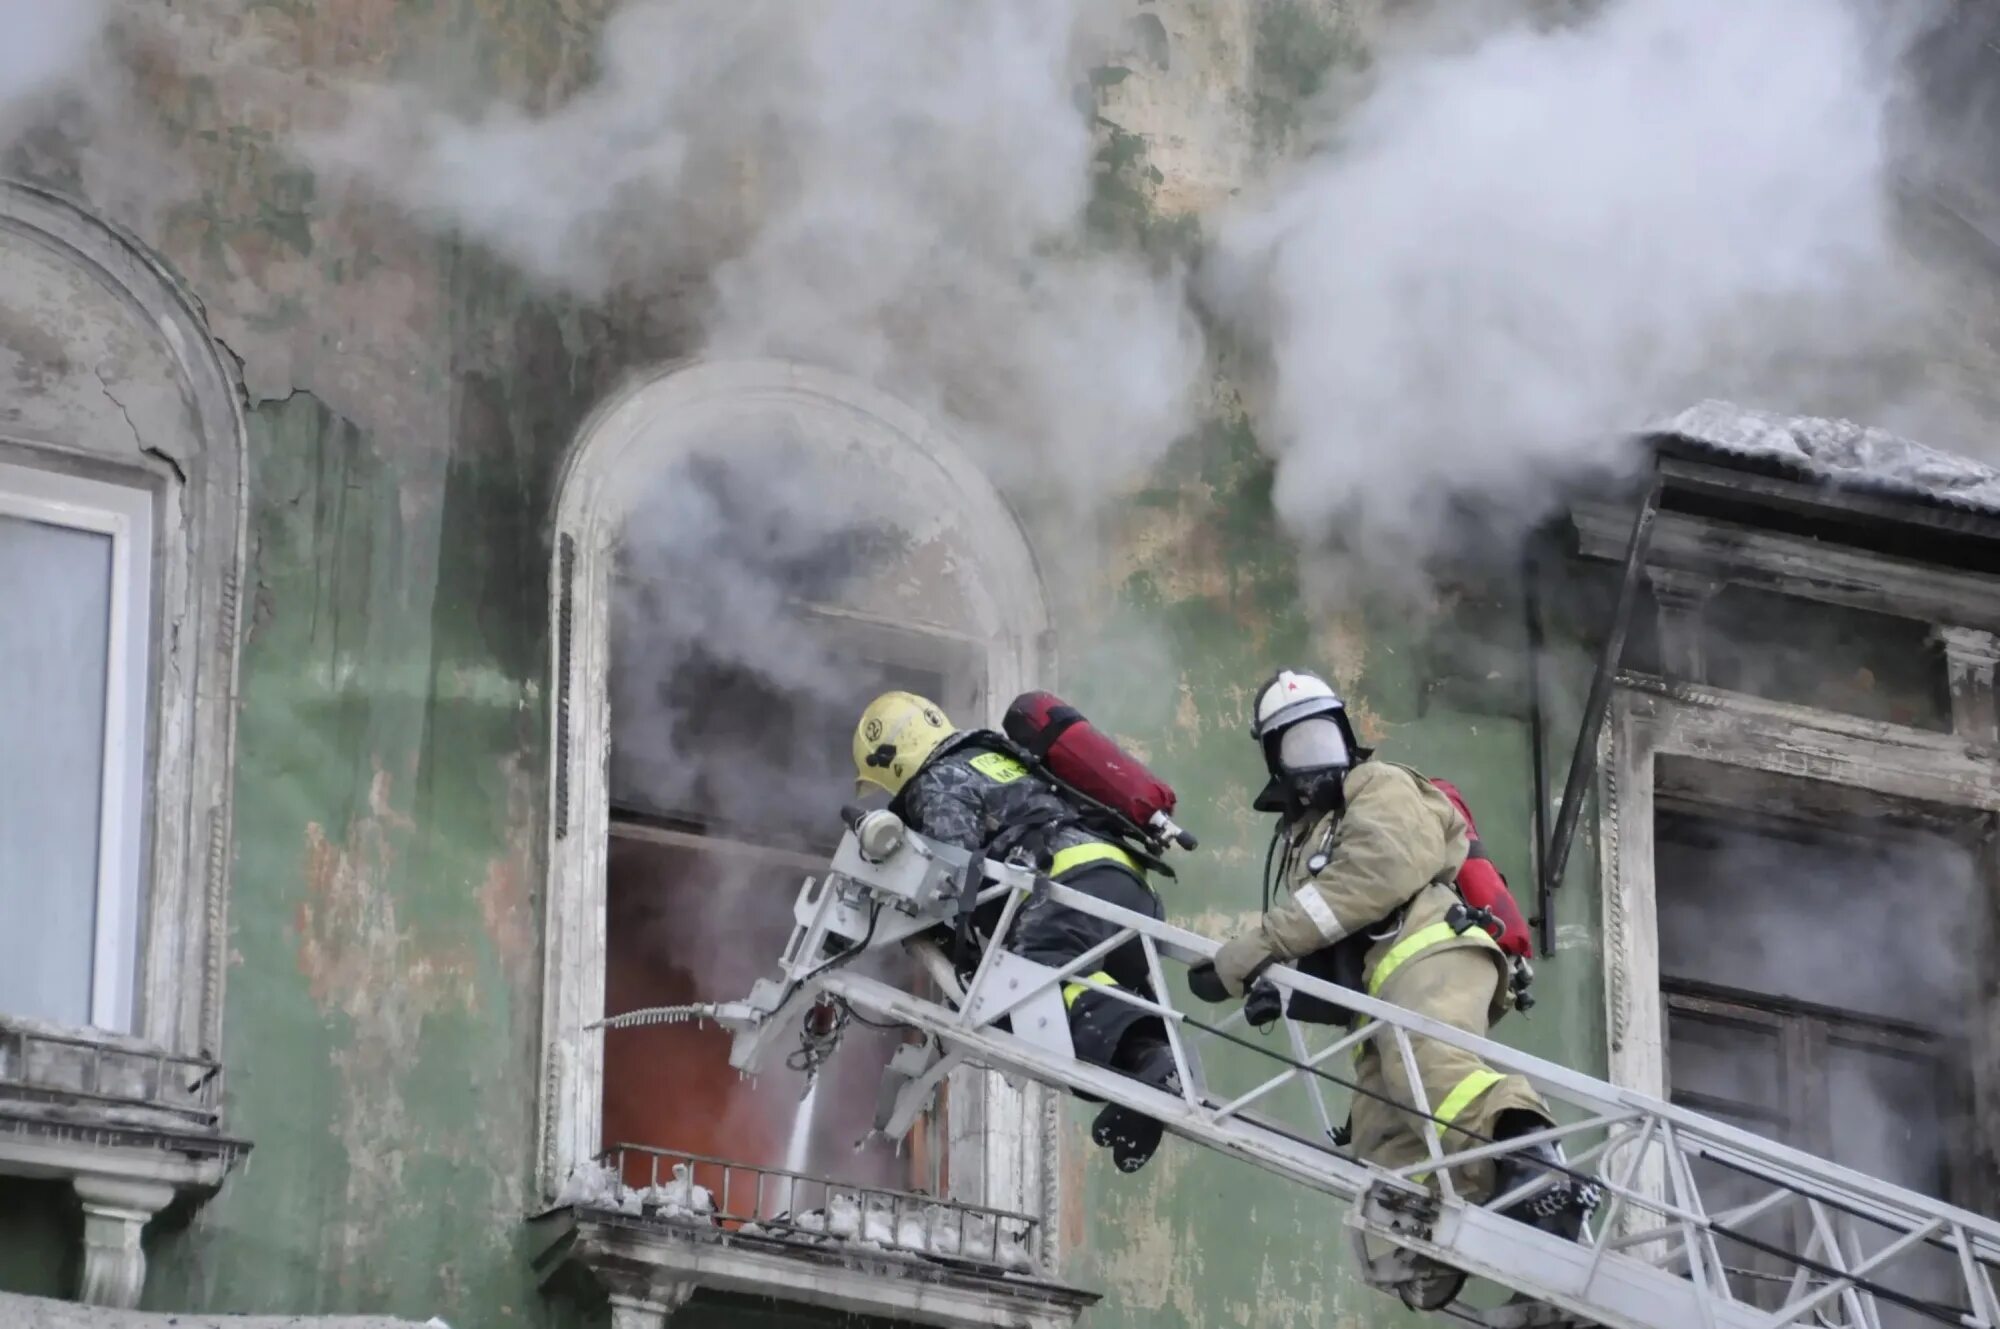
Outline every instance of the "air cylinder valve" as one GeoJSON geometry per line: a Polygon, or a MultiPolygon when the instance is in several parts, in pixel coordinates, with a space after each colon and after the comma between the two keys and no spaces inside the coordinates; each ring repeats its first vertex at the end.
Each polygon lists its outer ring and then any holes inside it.
{"type": "Polygon", "coordinates": [[[883,863],[904,844],[906,829],[904,823],[892,812],[885,809],[877,809],[868,812],[861,817],[855,828],[857,843],[861,856],[870,863],[883,863]]]}

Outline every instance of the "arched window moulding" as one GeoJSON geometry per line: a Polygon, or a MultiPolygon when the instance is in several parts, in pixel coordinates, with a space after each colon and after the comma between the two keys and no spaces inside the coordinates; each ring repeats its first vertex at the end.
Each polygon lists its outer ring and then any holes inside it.
{"type": "Polygon", "coordinates": [[[53,1024],[0,1009],[0,1117],[0,1172],[70,1178],[84,1205],[83,1297],[112,1306],[136,1305],[146,1269],[138,1231],[178,1193],[211,1191],[247,1146],[223,1134],[220,1064],[231,843],[232,771],[239,647],[239,597],[246,544],[246,434],[237,375],[211,338],[198,304],[163,263],[131,236],[73,202],[34,185],[0,180],[0,317],[17,371],[0,410],[0,462],[16,479],[16,499],[39,488],[65,500],[106,493],[132,548],[116,557],[114,624],[111,637],[124,679],[143,676],[124,704],[107,705],[107,761],[130,770],[132,790],[117,821],[99,824],[129,867],[121,935],[108,943],[100,929],[94,966],[130,965],[114,983],[95,973],[89,1012],[53,1024]],[[39,1111],[56,1094],[71,1124],[53,1127],[39,1111]],[[93,1084],[95,1096],[61,1099],[64,1087],[93,1084]]]}
{"type": "MultiPolygon", "coordinates": [[[[779,417],[806,445],[862,442],[890,468],[881,480],[887,494],[915,488],[949,493],[954,509],[942,518],[974,565],[989,708],[1050,677],[1050,626],[1043,588],[1029,543],[1004,501],[960,447],[936,425],[892,397],[837,374],[790,362],[700,361],[663,370],[627,386],[601,405],[580,431],[561,477],[554,534],[550,605],[554,690],[544,1006],[544,1079],[538,1171],[544,1198],[552,1198],[569,1172],[601,1151],[602,1036],[585,1028],[603,1013],[611,716],[609,689],[611,594],[615,544],[625,501],[652,477],[747,419],[779,417]]],[[[1010,1087],[1001,1076],[967,1071],[951,1083],[950,1175],[955,1199],[1043,1215],[1053,1232],[1056,1209],[1056,1099],[1034,1085],[1010,1087]]]]}

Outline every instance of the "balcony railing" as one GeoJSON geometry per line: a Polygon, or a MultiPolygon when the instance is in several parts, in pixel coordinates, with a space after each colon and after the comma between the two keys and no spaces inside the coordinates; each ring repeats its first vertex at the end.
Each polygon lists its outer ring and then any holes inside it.
{"type": "Polygon", "coordinates": [[[1005,1273],[1029,1273],[1041,1268],[1043,1233],[1039,1221],[1028,1215],[882,1187],[839,1182],[791,1171],[642,1145],[620,1144],[599,1155],[609,1192],[578,1202],[708,1227],[726,1232],[816,1246],[842,1243],[1005,1273]]]}
{"type": "Polygon", "coordinates": [[[221,1067],[207,1059],[177,1055],[112,1035],[100,1039],[22,1021],[0,1021],[0,1098],[112,1110],[133,1109],[166,1114],[199,1131],[218,1127],[221,1098],[221,1067]]]}

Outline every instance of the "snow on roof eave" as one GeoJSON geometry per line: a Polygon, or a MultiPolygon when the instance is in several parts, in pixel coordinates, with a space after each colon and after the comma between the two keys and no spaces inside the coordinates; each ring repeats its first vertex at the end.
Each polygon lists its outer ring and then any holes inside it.
{"type": "Polygon", "coordinates": [[[2000,470],[1850,421],[1786,415],[1747,408],[1721,400],[1705,400],[1642,431],[1651,438],[1676,440],[1724,457],[1772,465],[1840,486],[1886,494],[1992,516],[2000,516],[2000,470]]]}

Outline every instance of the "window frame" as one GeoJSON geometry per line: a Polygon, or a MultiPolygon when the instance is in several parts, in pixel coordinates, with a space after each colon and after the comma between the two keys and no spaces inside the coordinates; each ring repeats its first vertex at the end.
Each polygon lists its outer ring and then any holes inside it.
{"type": "Polygon", "coordinates": [[[233,771],[242,633],[240,597],[248,540],[247,435],[240,375],[212,337],[199,304],[164,262],[123,231],[59,194],[24,182],[0,179],[0,245],[28,277],[0,291],[12,316],[76,341],[73,356],[52,363],[53,382],[26,384],[20,400],[61,409],[24,412],[0,423],[0,464],[147,493],[151,506],[146,534],[130,529],[133,556],[144,546],[150,564],[144,585],[128,588],[147,614],[142,670],[146,701],[136,766],[144,772],[140,823],[125,835],[140,860],[128,1034],[0,1016],[0,1175],[67,1178],[83,1204],[81,1287],[83,1300],[124,1309],[137,1305],[147,1272],[142,1232],[151,1217],[180,1197],[211,1195],[250,1146],[224,1133],[221,1053],[232,842],[233,771]],[[98,1094],[68,1092],[75,1083],[109,1084],[111,1074],[130,1088],[98,1094]]]}
{"type": "MultiPolygon", "coordinates": [[[[551,1204],[571,1169],[588,1164],[601,1151],[602,1034],[587,1027],[603,1014],[605,858],[609,840],[609,618],[619,504],[643,478],[748,412],[783,411],[808,440],[834,446],[861,435],[883,446],[895,465],[943,483],[959,504],[945,519],[970,550],[986,602],[978,610],[986,636],[968,643],[985,653],[985,723],[997,720],[992,701],[1053,680],[1053,637],[1044,586],[1026,535],[1000,495],[954,440],[909,407],[854,380],[816,368],[774,360],[682,361],[629,384],[602,404],[579,432],[559,483],[551,562],[551,778],[538,1191],[551,1204]]],[[[1052,1234],[1059,1222],[1060,1136],[1056,1096],[1033,1084],[1009,1085],[1004,1076],[968,1069],[952,1077],[949,1174],[955,1199],[1038,1215],[1052,1234]]],[[[1052,1260],[1061,1242],[1048,1241],[1043,1255],[1052,1260]]],[[[841,609],[841,618],[869,618],[841,609]]]]}
{"type": "Polygon", "coordinates": [[[122,1035],[132,1031],[139,965],[139,921],[145,902],[146,772],[152,685],[150,673],[154,548],[152,536],[154,496],[151,490],[0,461],[0,516],[107,536],[111,543],[96,880],[88,1025],[122,1035]]]}
{"type": "MultiPolygon", "coordinates": [[[[198,303],[164,262],[125,233],[58,193],[18,181],[0,180],[0,237],[90,291],[100,313],[124,319],[119,331],[148,347],[147,371],[162,378],[127,381],[118,362],[78,359],[73,371],[108,415],[52,430],[0,425],[0,461],[31,470],[145,490],[151,497],[149,616],[141,893],[130,1034],[64,1029],[62,1035],[123,1047],[135,1040],[175,1058],[216,1062],[221,1053],[232,835],[232,788],[242,632],[240,597],[248,540],[247,435],[240,378],[214,340],[198,303]]],[[[31,285],[11,293],[19,316],[59,328],[79,317],[67,287],[45,291],[31,285]]]]}
{"type": "MultiPolygon", "coordinates": [[[[1668,1097],[1665,1060],[1665,1013],[1660,972],[1654,835],[1660,759],[1683,758],[1742,771],[1808,779],[1826,787],[1958,811],[1990,830],[2000,822],[2000,782],[1993,777],[1993,750],[1959,735],[1909,728],[1628,672],[1618,677],[1599,745],[1596,790],[1607,1079],[1660,1100],[1668,1097]]],[[[1971,1035],[1972,1092],[1978,1105],[1996,1101],[2000,1084],[1988,1083],[1978,1069],[2000,1055],[2000,1032],[1975,1028],[1971,1035]]],[[[1650,1160],[1633,1181],[1644,1193],[1664,1196],[1667,1184],[1659,1161],[1650,1160]]],[[[1977,866],[1988,884],[2000,877],[1989,838],[1977,866]]],[[[1975,1142],[1984,1163],[2000,1142],[1975,1142]]],[[[1621,1222],[1629,1234],[1638,1221],[1629,1213],[1621,1222]]]]}
{"type": "MultiPolygon", "coordinates": [[[[1681,758],[1765,774],[1796,777],[1902,801],[1958,810],[1978,819],[2000,816],[2000,783],[1993,779],[1991,758],[1955,737],[1629,673],[1619,677],[1601,744],[1598,780],[1600,897],[1604,922],[1605,996],[1610,1079],[1615,1083],[1660,1097],[1664,1090],[1656,886],[1653,858],[1658,761],[1663,758],[1681,758]]],[[[1991,879],[1991,860],[1982,859],[1981,870],[1991,879]]]]}
{"type": "MultiPolygon", "coordinates": [[[[1781,1115],[1781,1143],[1826,1157],[1831,1136],[1830,1100],[1805,1088],[1820,1083],[1820,1068],[1827,1050],[1841,1044],[1927,1064],[1939,1074],[1948,1073],[1953,1059],[1953,1041],[1940,1032],[1902,1021],[1663,975],[1662,982],[1663,1028],[1667,1030],[1667,1083],[1670,1101],[1699,1100],[1688,1104],[1694,1111],[1708,1111],[1700,1103],[1717,1101],[1698,1091],[1676,1090],[1672,1082],[1672,1023],[1676,1014],[1712,1024],[1735,1023],[1763,1027],[1774,1035],[1780,1068],[1779,1107],[1766,1109],[1750,1103],[1720,1103],[1723,1112],[1761,1116],[1781,1115]]],[[[1964,1142],[1947,1139],[1940,1150],[1954,1176],[1974,1161],[1964,1142]]],[[[1970,1090],[1970,1076],[1953,1077],[1954,1090],[1938,1100],[1945,1108],[1958,1112],[1970,1090]]],[[[1962,1204],[1956,1195],[1937,1197],[1962,1204]]]]}

